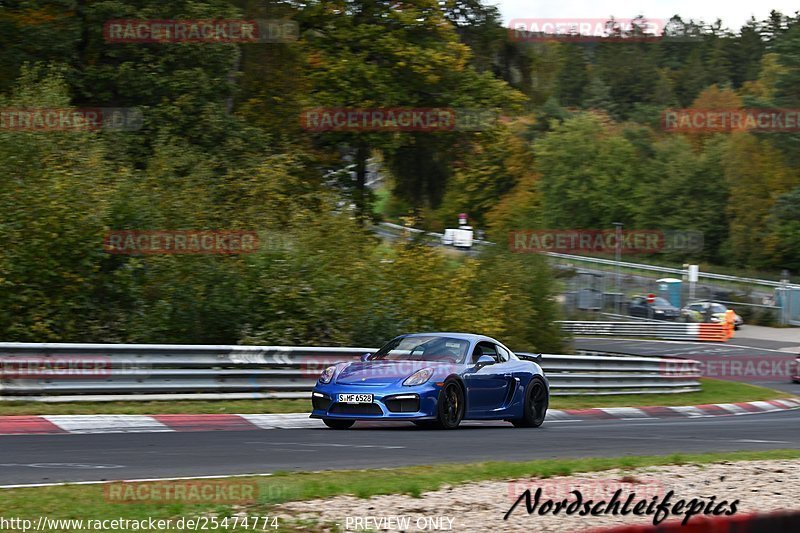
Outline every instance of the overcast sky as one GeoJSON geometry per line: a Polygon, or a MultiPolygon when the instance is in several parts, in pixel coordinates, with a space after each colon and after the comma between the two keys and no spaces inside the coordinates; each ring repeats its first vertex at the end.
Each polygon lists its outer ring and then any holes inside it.
{"type": "Polygon", "coordinates": [[[722,19],[724,25],[736,31],[753,15],[758,21],[767,18],[771,10],[776,10],[786,14],[791,14],[800,9],[800,2],[795,0],[699,0],[522,0],[484,0],[488,3],[496,5],[500,8],[506,27],[511,19],[518,18],[607,18],[612,15],[617,19],[634,17],[640,14],[653,19],[668,19],[677,13],[685,20],[692,19],[712,23],[718,18],[722,19]]]}

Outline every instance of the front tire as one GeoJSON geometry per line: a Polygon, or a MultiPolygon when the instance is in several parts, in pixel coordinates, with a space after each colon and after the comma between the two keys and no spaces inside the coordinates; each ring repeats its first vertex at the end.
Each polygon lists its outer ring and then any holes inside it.
{"type": "Polygon", "coordinates": [[[465,409],[464,394],[460,385],[454,380],[450,380],[445,382],[444,386],[440,392],[437,403],[437,413],[436,426],[442,429],[456,429],[459,425],[463,418],[465,409]]]}
{"type": "Polygon", "coordinates": [[[342,430],[350,428],[356,421],[350,420],[322,419],[325,425],[332,429],[338,430],[342,430]]]}
{"type": "Polygon", "coordinates": [[[540,377],[537,376],[532,379],[527,388],[525,398],[523,410],[523,418],[512,420],[514,427],[540,427],[544,421],[549,403],[549,397],[546,385],[540,377]]]}

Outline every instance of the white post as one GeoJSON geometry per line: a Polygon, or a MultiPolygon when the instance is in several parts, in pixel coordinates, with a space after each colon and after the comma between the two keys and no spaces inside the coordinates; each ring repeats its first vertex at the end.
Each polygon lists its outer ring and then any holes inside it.
{"type": "Polygon", "coordinates": [[[699,265],[689,265],[688,268],[689,293],[690,302],[695,298],[695,284],[697,283],[699,276],[699,265]]]}

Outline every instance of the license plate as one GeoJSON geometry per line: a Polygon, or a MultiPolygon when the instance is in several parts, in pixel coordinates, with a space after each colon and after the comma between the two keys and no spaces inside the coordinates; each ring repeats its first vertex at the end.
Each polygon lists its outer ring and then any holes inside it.
{"type": "Polygon", "coordinates": [[[338,394],[338,401],[341,403],[373,403],[373,394],[338,394]]]}

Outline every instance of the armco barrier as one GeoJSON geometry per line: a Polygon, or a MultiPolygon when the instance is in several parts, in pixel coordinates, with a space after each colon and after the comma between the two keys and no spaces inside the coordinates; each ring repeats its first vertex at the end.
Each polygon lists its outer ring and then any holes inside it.
{"type": "MultiPolygon", "coordinates": [[[[545,252],[546,256],[559,259],[614,266],[618,265],[623,268],[651,271],[680,276],[688,275],[687,270],[646,264],[625,262],[595,257],[553,252],[545,252]]],[[[779,281],[768,280],[733,276],[701,271],[697,275],[702,278],[746,284],[767,286],[778,288],[800,288],[799,284],[785,284],[779,281]]],[[[416,233],[424,233],[426,238],[440,241],[444,234],[421,230],[413,228],[385,222],[378,223],[377,229],[385,231],[394,235],[401,235],[405,232],[416,233]]],[[[472,242],[477,245],[495,245],[494,241],[476,240],[472,242]]]]}
{"type": "MultiPolygon", "coordinates": [[[[294,347],[279,346],[72,344],[0,343],[0,400],[67,401],[104,401],[121,400],[307,398],[320,372],[327,366],[339,361],[357,360],[362,354],[376,351],[368,348],[294,347]]],[[[622,356],[544,354],[542,363],[555,395],[580,394],[594,395],[636,393],[674,393],[700,390],[698,365],[694,361],[622,356]]]]}
{"type": "Polygon", "coordinates": [[[702,515],[694,516],[684,526],[681,520],[673,520],[656,525],[649,524],[641,525],[618,526],[610,528],[589,530],[588,533],[795,533],[800,531],[800,510],[758,514],[747,514],[711,517],[702,515]]]}
{"type": "Polygon", "coordinates": [[[563,330],[574,335],[628,337],[642,337],[677,340],[725,342],[733,335],[733,329],[726,324],[702,323],[690,323],[638,321],[624,322],[602,321],[561,321],[560,324],[563,330]]]}

